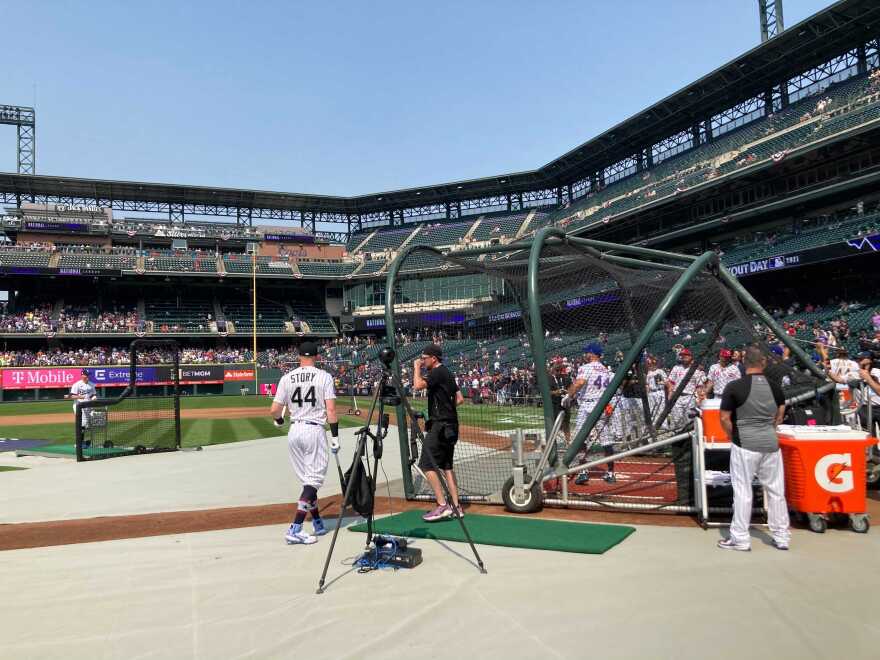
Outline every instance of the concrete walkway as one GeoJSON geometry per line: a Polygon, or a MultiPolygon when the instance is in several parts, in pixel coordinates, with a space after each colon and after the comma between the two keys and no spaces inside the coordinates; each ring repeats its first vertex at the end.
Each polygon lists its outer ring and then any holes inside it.
{"type": "MultiPolygon", "coordinates": [[[[16,465],[32,469],[1,473],[0,478],[0,523],[45,521],[104,516],[294,502],[301,492],[289,462],[286,436],[272,438],[206,447],[202,452],[190,451],[126,457],[80,463],[62,458],[24,457],[17,459],[11,452],[0,454],[0,465],[16,465]]],[[[401,468],[396,427],[391,427],[386,440],[383,466],[393,486],[393,495],[400,495],[401,468]]],[[[345,470],[350,465],[355,442],[353,429],[340,429],[342,448],[340,459],[345,470]]],[[[325,496],[341,492],[335,464],[331,459],[327,480],[319,494],[325,496]]],[[[379,487],[385,492],[385,480],[380,471],[379,487]]]]}
{"type": "Polygon", "coordinates": [[[275,526],[4,552],[0,591],[0,619],[7,634],[0,636],[0,657],[9,658],[350,658],[588,658],[819,658],[876,658],[878,633],[875,602],[880,585],[878,536],[835,531],[822,536],[798,530],[790,552],[780,552],[756,539],[751,554],[715,550],[718,533],[695,529],[641,527],[626,541],[603,556],[528,551],[488,546],[479,548],[490,574],[479,575],[464,544],[419,541],[425,562],[412,571],[357,573],[346,565],[359,552],[365,536],[343,530],[331,567],[329,591],[320,597],[314,593],[330,537],[313,546],[284,546],[281,527],[275,526]]]}

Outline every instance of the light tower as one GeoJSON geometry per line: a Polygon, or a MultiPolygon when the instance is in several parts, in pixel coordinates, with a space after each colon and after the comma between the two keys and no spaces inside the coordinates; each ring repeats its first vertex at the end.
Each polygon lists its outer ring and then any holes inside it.
{"type": "Polygon", "coordinates": [[[35,174],[35,113],[34,108],[8,105],[0,105],[0,124],[13,125],[17,126],[17,173],[22,174],[35,174]]]}
{"type": "Polygon", "coordinates": [[[783,17],[782,0],[758,0],[760,20],[761,38],[762,43],[766,41],[780,33],[784,30],[783,17]]]}

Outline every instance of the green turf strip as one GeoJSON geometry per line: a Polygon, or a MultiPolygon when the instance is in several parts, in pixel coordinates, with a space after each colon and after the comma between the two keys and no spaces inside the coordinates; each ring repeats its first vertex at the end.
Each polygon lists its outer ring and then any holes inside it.
{"type": "Polygon", "coordinates": [[[16,471],[23,470],[28,469],[23,467],[10,466],[6,466],[0,465],[0,472],[11,471],[16,471]]]}
{"type": "MultiPolygon", "coordinates": [[[[464,521],[474,543],[478,544],[592,554],[602,554],[622,541],[635,531],[633,527],[613,525],[570,522],[520,517],[471,514],[465,516],[464,521]]],[[[375,520],[375,532],[400,536],[466,542],[459,522],[453,519],[434,523],[425,523],[421,518],[425,511],[415,510],[375,520]]],[[[366,532],[366,523],[350,527],[351,531],[366,532]]]]}

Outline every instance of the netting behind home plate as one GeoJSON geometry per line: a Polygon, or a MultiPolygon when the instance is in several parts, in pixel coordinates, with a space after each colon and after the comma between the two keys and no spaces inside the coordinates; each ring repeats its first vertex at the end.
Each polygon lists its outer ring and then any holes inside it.
{"type": "MultiPolygon", "coordinates": [[[[539,236],[538,247],[523,243],[500,251],[438,254],[420,247],[403,253],[389,276],[395,291],[385,310],[398,330],[406,331],[407,339],[389,337],[397,346],[405,409],[415,412],[424,408],[423,400],[408,392],[413,359],[432,338],[441,340],[447,365],[457,377],[467,401],[459,410],[460,428],[455,467],[461,491],[469,498],[496,501],[511,477],[516,457],[514,438],[522,433],[526,471],[533,476],[558,413],[565,415],[559,432],[552,438],[546,470],[542,469],[544,496],[552,500],[564,490],[567,500],[639,505],[651,508],[693,504],[691,441],[686,435],[702,396],[713,395],[707,380],[712,370],[718,396],[725,382],[739,374],[737,366],[719,361],[719,350],[758,345],[771,358],[766,329],[751,312],[747,314],[730,283],[720,277],[711,254],[698,260],[679,256],[628,258],[592,242],[539,236]],[[489,288],[485,295],[457,296],[446,312],[423,312],[440,305],[422,307],[411,296],[428,265],[444,275],[471,273],[483,276],[489,288]],[[561,406],[563,395],[573,381],[579,390],[568,412],[561,406]],[[612,471],[602,459],[628,451],[633,454],[615,459],[612,471]],[[413,328],[406,329],[408,312],[414,316],[413,328]],[[683,438],[663,446],[663,439],[683,438]]],[[[787,366],[775,365],[775,377],[794,385],[802,381],[793,362],[787,366]]],[[[411,497],[427,496],[431,493],[418,469],[412,469],[411,497]]]]}
{"type": "Polygon", "coordinates": [[[76,415],[76,448],[78,461],[108,458],[116,456],[176,450],[180,448],[179,366],[179,350],[176,342],[167,340],[135,340],[130,347],[130,364],[117,367],[108,367],[103,375],[110,381],[125,385],[119,396],[78,403],[76,415]],[[142,363],[147,352],[161,350],[166,364],[146,366],[142,363]]]}

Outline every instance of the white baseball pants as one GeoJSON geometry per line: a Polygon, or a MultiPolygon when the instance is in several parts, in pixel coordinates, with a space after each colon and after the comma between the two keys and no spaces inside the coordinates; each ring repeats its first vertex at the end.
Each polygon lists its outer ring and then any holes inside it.
{"type": "MultiPolygon", "coordinates": [[[[591,435],[598,436],[598,439],[603,447],[614,444],[614,437],[613,420],[603,414],[599,418],[593,428],[591,435]]],[[[579,402],[573,437],[577,435],[596,405],[596,401],[579,402]]],[[[585,448],[589,448],[590,444],[590,439],[585,444],[585,448]]]]}
{"type": "Polygon", "coordinates": [[[753,481],[756,475],[765,492],[770,533],[777,543],[788,545],[790,538],[788,507],[785,497],[784,472],[781,451],[765,453],[748,450],[731,444],[730,463],[730,475],[734,493],[733,504],[734,513],[730,529],[730,538],[739,545],[750,546],[749,527],[752,513],[753,481]]]}
{"type": "Polygon", "coordinates": [[[319,489],[323,484],[327,471],[329,459],[329,450],[325,430],[322,426],[293,422],[290,427],[288,434],[288,446],[290,461],[296,476],[303,486],[309,485],[319,489]]]}

